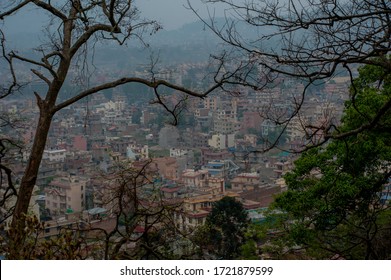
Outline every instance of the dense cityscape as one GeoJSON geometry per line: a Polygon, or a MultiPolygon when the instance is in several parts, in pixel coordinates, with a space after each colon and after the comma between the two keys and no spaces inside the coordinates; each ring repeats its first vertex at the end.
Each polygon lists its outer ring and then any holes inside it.
{"type": "MultiPolygon", "coordinates": [[[[389,208],[391,196],[389,137],[389,41],[372,44],[380,49],[373,52],[359,32],[353,33],[364,46],[357,47],[345,33],[348,28],[334,30],[320,29],[317,21],[297,25],[270,13],[289,27],[270,28],[269,17],[239,18],[240,24],[229,18],[198,21],[172,31],[162,31],[157,23],[138,18],[138,23],[122,26],[129,12],[133,17],[140,12],[133,9],[132,1],[110,1],[115,9],[93,2],[90,7],[81,1],[72,1],[60,8],[46,1],[30,1],[56,18],[51,24],[59,24],[57,32],[50,26],[46,28],[48,47],[37,34],[25,37],[7,33],[7,26],[0,26],[1,54],[0,151],[0,206],[2,257],[26,259],[389,259],[389,208]],[[243,22],[254,28],[264,27],[274,35],[253,34],[250,29],[243,31],[243,22]],[[140,42],[142,46],[125,44],[129,38],[141,38],[140,42]],[[336,46],[329,46],[330,35],[341,31],[344,35],[332,37],[336,46]],[[301,41],[286,35],[298,31],[301,41]],[[309,39],[314,34],[321,38],[315,43],[309,39]]],[[[0,6],[0,21],[31,2],[14,1],[20,5],[0,6]]],[[[340,11],[320,1],[334,29],[334,13],[340,11]]],[[[375,31],[389,38],[391,25],[388,18],[387,31],[375,31]]],[[[242,9],[227,1],[239,13],[242,9]]],[[[389,16],[389,3],[383,10],[389,16]]]]}
{"type": "MultiPolygon", "coordinates": [[[[301,119],[292,120],[280,139],[277,147],[265,153],[257,153],[272,144],[282,131],[278,126],[268,119],[262,117],[262,108],[271,103],[281,111],[293,110],[293,104],[289,104],[284,96],[300,93],[304,86],[294,79],[279,81],[269,89],[258,92],[241,92],[238,96],[216,93],[204,99],[194,98],[189,100],[177,126],[170,125],[170,117],[161,106],[149,103],[150,92],[144,88],[137,88],[138,92],[116,89],[111,93],[97,93],[87,100],[75,104],[61,111],[53,121],[37,179],[35,195],[31,203],[32,210],[46,225],[43,236],[57,235],[62,228],[84,221],[92,227],[115,227],[117,206],[109,203],[116,179],[107,179],[121,168],[136,169],[147,166],[148,174],[152,179],[142,183],[141,193],[158,190],[164,203],[179,205],[174,226],[190,232],[204,223],[213,203],[226,196],[238,198],[253,221],[261,221],[265,210],[273,200],[273,195],[284,191],[286,187],[282,176],[291,169],[299,151],[305,144],[306,132],[301,122],[316,123],[338,116],[343,106],[343,97],[346,90],[346,78],[342,77],[333,80],[321,87],[313,88],[312,97],[303,110],[301,119]]],[[[17,132],[23,143],[22,159],[15,154],[13,168],[16,178],[21,178],[33,138],[37,115],[37,108],[33,98],[22,97],[2,103],[0,109],[12,116],[23,116],[17,132]]],[[[188,63],[175,66],[177,73],[166,74],[166,78],[181,84],[183,80],[201,80],[205,65],[188,63]]],[[[143,231],[146,226],[141,223],[136,229],[143,231]]],[[[106,72],[115,73],[114,69],[106,72]]]]}

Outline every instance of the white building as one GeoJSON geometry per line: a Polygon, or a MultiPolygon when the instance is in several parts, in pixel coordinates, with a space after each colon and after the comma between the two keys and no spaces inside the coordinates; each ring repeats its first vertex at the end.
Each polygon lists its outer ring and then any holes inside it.
{"type": "Polygon", "coordinates": [[[61,162],[65,162],[64,161],[66,157],[66,150],[64,149],[60,149],[58,150],[45,150],[43,154],[43,159],[45,160],[61,162]]]}
{"type": "Polygon", "coordinates": [[[211,147],[222,150],[227,148],[230,147],[234,147],[235,145],[235,134],[214,134],[211,139],[208,140],[208,145],[211,147]]]}
{"type": "Polygon", "coordinates": [[[135,160],[144,159],[148,159],[149,157],[149,149],[148,145],[141,146],[135,145],[137,144],[133,144],[127,147],[127,149],[126,154],[128,159],[135,160]]]}
{"type": "Polygon", "coordinates": [[[170,157],[180,157],[188,154],[193,151],[187,149],[183,149],[171,148],[170,151],[170,157]]]}

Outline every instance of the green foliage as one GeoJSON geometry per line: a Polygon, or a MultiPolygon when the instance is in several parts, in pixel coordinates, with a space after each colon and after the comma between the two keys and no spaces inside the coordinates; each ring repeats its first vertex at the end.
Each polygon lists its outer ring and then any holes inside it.
{"type": "Polygon", "coordinates": [[[245,241],[243,245],[241,246],[241,250],[240,259],[251,260],[253,260],[260,259],[258,245],[259,244],[266,238],[266,229],[263,225],[255,224],[250,224],[247,229],[244,235],[245,241]]]}
{"type": "Polygon", "coordinates": [[[346,103],[342,123],[337,132],[342,133],[357,130],[357,133],[351,134],[341,139],[330,141],[327,146],[315,148],[306,152],[296,161],[294,170],[286,175],[285,179],[288,186],[288,191],[278,196],[275,201],[274,207],[282,211],[286,217],[283,225],[286,230],[286,237],[301,248],[305,248],[309,257],[326,258],[337,255],[350,259],[382,259],[389,258],[391,254],[391,248],[389,240],[391,222],[389,207],[381,203],[380,199],[381,193],[386,183],[390,181],[391,145],[391,116],[388,108],[382,116],[377,115],[391,99],[391,74],[384,72],[380,67],[366,66],[359,70],[360,77],[355,80],[351,88],[352,100],[346,103]],[[365,125],[367,129],[360,129],[365,125]]]}
{"type": "Polygon", "coordinates": [[[255,260],[259,259],[257,252],[258,250],[256,241],[252,239],[248,239],[241,247],[241,259],[250,260],[255,260]]]}
{"type": "Polygon", "coordinates": [[[238,257],[240,253],[240,248],[244,241],[244,235],[249,223],[249,221],[247,213],[243,207],[243,205],[234,198],[230,197],[226,197],[214,203],[211,213],[207,217],[206,224],[201,232],[202,232],[201,237],[203,240],[203,245],[208,248],[208,250],[214,253],[218,258],[225,259],[234,259],[238,257]]]}

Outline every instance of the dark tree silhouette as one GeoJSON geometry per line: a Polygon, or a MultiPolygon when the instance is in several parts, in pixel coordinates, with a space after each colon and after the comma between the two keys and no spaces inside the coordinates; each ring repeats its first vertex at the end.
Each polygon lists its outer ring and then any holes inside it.
{"type": "MultiPolygon", "coordinates": [[[[215,34],[225,42],[228,50],[218,57],[227,71],[236,71],[230,82],[248,86],[255,91],[262,89],[271,82],[289,77],[305,83],[304,91],[292,98],[293,110],[287,114],[276,114],[272,103],[269,108],[264,108],[260,113],[282,127],[284,132],[292,118],[300,118],[300,113],[311,85],[322,83],[342,72],[347,73],[353,79],[358,65],[377,65],[387,72],[391,71],[391,61],[388,55],[391,50],[391,2],[382,0],[349,0],[345,1],[301,0],[272,1],[268,0],[235,1],[231,0],[205,0],[212,8],[214,4],[225,7],[225,23],[220,25],[211,9],[209,18],[201,17],[195,8],[193,10],[215,34]]],[[[301,123],[307,133],[309,146],[320,145],[331,138],[343,138],[373,128],[379,120],[391,108],[391,99],[386,99],[375,115],[364,120],[362,125],[352,130],[341,133],[335,129],[336,121],[330,118],[320,124],[301,123]],[[312,137],[321,134],[321,139],[312,137]]],[[[349,98],[354,104],[356,95],[354,90],[349,98]]],[[[278,143],[279,137],[270,146],[272,147],[278,143]]]]}
{"type": "Polygon", "coordinates": [[[211,253],[222,259],[233,259],[239,256],[241,246],[244,242],[244,234],[249,223],[248,215],[241,203],[232,197],[225,197],[213,204],[211,213],[207,217],[205,228],[209,229],[204,233],[209,247],[211,253]]]}
{"type": "MultiPolygon", "coordinates": [[[[391,245],[388,238],[391,231],[389,192],[391,184],[391,149],[390,136],[391,114],[387,111],[372,128],[344,138],[331,140],[327,146],[312,149],[303,154],[295,164],[295,168],[285,176],[288,187],[288,191],[277,196],[274,206],[286,217],[285,228],[288,237],[295,243],[306,248],[309,255],[320,257],[331,257],[335,254],[348,259],[388,259],[391,254],[391,245]]],[[[352,131],[360,127],[367,117],[374,117],[383,105],[384,100],[390,99],[390,73],[385,73],[381,67],[368,65],[359,69],[360,74],[358,78],[354,80],[354,90],[357,90],[355,108],[351,102],[347,102],[342,121],[342,125],[338,128],[341,132],[352,131]]]]}
{"type": "MultiPolygon", "coordinates": [[[[28,10],[33,13],[38,12],[49,19],[50,25],[46,30],[46,42],[33,50],[34,56],[26,56],[15,50],[7,50],[6,39],[3,32],[0,33],[2,59],[8,66],[10,74],[9,84],[2,86],[0,97],[6,97],[24,85],[17,75],[16,64],[23,64],[31,68],[31,72],[47,87],[43,92],[34,92],[39,110],[38,124],[36,128],[34,141],[30,152],[30,156],[20,183],[17,200],[13,214],[12,226],[23,232],[25,215],[27,211],[37,176],[48,134],[54,115],[62,109],[88,96],[100,91],[131,83],[138,83],[153,89],[157,98],[157,102],[164,105],[159,93],[161,88],[168,88],[195,97],[204,97],[214,90],[222,85],[225,75],[216,75],[214,84],[207,90],[201,93],[156,78],[152,70],[150,77],[123,77],[101,84],[86,84],[84,90],[73,92],[71,97],[60,101],[58,97],[71,73],[81,73],[81,79],[88,76],[86,64],[86,52],[98,42],[109,41],[123,45],[130,40],[142,39],[145,33],[154,33],[162,27],[155,21],[143,19],[140,15],[139,11],[132,0],[104,0],[100,1],[80,0],[54,1],[34,0],[15,0],[0,2],[0,21],[7,22],[7,18],[18,16],[18,12],[24,9],[33,7],[37,10],[28,10]]],[[[182,106],[178,106],[173,109],[167,108],[174,118],[182,106]]],[[[23,243],[18,240],[14,240],[16,246],[23,243]]],[[[3,167],[2,172],[8,172],[3,167]]],[[[22,233],[20,238],[24,238],[22,233]]]]}

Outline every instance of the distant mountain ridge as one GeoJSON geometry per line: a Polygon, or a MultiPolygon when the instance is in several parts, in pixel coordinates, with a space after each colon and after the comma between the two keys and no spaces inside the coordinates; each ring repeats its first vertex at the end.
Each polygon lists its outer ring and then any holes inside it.
{"type": "MultiPolygon", "coordinates": [[[[218,44],[222,42],[221,39],[208,28],[205,23],[199,20],[191,23],[186,24],[179,28],[174,30],[161,30],[151,36],[147,33],[144,39],[149,43],[154,44],[158,43],[164,46],[172,46],[185,45],[197,43],[212,45],[218,44]]],[[[32,45],[37,45],[43,42],[39,42],[44,40],[41,32],[30,33],[24,32],[12,34],[7,34],[8,41],[17,47],[23,49],[24,47],[31,48],[32,45]]],[[[239,23],[237,26],[237,30],[240,35],[246,38],[256,39],[259,34],[256,34],[248,25],[239,23]]],[[[226,18],[217,18],[213,20],[216,27],[222,28],[226,23],[226,18]]]]}
{"type": "MultiPolygon", "coordinates": [[[[207,60],[211,53],[215,53],[222,49],[223,42],[202,20],[186,24],[179,28],[174,30],[161,30],[155,34],[150,35],[146,34],[143,41],[151,47],[147,49],[143,45],[135,41],[130,40],[128,44],[127,48],[119,47],[113,42],[112,44],[106,42],[98,47],[99,51],[94,52],[97,64],[113,64],[120,68],[149,63],[151,52],[160,57],[163,64],[170,65],[178,63],[199,62],[207,60]]],[[[8,34],[7,41],[10,41],[10,47],[15,46],[17,50],[30,52],[33,45],[37,46],[45,41],[41,32],[27,33],[8,34]]],[[[258,29],[252,29],[244,23],[237,24],[237,35],[248,39],[247,41],[256,40],[260,34],[258,29]]],[[[213,22],[219,29],[225,27],[227,22],[225,18],[216,18],[213,22]]],[[[274,42],[270,41],[267,45],[272,46],[274,42]]]]}

